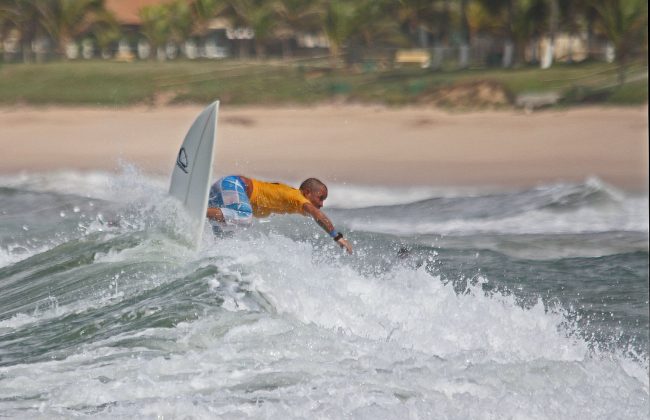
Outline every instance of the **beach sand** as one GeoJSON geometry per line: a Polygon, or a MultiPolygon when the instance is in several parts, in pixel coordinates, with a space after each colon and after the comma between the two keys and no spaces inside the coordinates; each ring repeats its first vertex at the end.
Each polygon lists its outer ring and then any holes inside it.
{"type": "MultiPolygon", "coordinates": [[[[542,111],[529,114],[518,111],[497,111],[453,113],[431,108],[392,108],[352,105],[297,108],[221,107],[215,165],[215,176],[233,173],[275,180],[298,181],[310,176],[319,177],[326,182],[371,185],[523,187],[562,181],[581,182],[592,176],[624,189],[642,191],[648,189],[648,106],[631,108],[586,108],[542,111]]],[[[203,107],[197,106],[173,106],[157,108],[138,107],[124,108],[0,108],[0,143],[3,153],[0,173],[43,172],[66,170],[89,170],[118,171],[120,161],[133,163],[147,173],[165,176],[171,172],[178,148],[187,130],[203,107]]]]}

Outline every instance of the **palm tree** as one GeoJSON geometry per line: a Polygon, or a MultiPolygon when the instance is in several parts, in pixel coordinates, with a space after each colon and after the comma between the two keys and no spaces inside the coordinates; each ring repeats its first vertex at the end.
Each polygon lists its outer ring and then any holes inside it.
{"type": "Polygon", "coordinates": [[[371,48],[378,42],[383,42],[391,44],[396,44],[404,42],[404,38],[401,33],[398,21],[390,14],[393,0],[358,0],[355,12],[355,20],[353,24],[354,29],[352,34],[360,39],[362,44],[367,47],[371,48]]]}
{"type": "MultiPolygon", "coordinates": [[[[538,65],[540,61],[539,52],[539,40],[542,36],[545,30],[549,15],[549,9],[546,3],[546,0],[532,0],[528,5],[521,22],[526,26],[520,32],[523,42],[533,42],[532,62],[538,65]]],[[[523,50],[518,51],[519,57],[523,57],[523,50]]]]}
{"type": "Polygon", "coordinates": [[[337,67],[338,58],[345,42],[347,41],[354,30],[354,26],[357,20],[355,5],[344,0],[325,0],[321,14],[321,26],[323,31],[328,39],[329,44],[330,66],[337,67]]]}
{"type": "Polygon", "coordinates": [[[348,65],[358,62],[361,58],[361,46],[372,49],[378,41],[393,44],[403,43],[404,39],[400,31],[399,22],[393,18],[396,9],[394,0],[359,0],[352,2],[341,0],[323,0],[320,15],[320,26],[328,40],[331,66],[336,67],[343,48],[347,47],[346,61],[348,65]]]}
{"type": "MultiPolygon", "coordinates": [[[[487,16],[482,17],[484,25],[489,25],[490,29],[502,35],[506,41],[503,53],[503,59],[502,63],[504,67],[509,67],[518,62],[523,62],[525,45],[536,33],[540,33],[545,24],[548,10],[546,0],[479,0],[480,5],[491,19],[487,19],[487,16]]],[[[551,33],[554,34],[555,29],[551,29],[551,33]]],[[[548,0],[552,3],[558,0],[548,0]]]]}
{"type": "Polygon", "coordinates": [[[569,39],[568,61],[573,63],[573,54],[572,43],[573,39],[579,32],[582,27],[583,18],[586,18],[586,11],[583,4],[580,0],[559,0],[558,3],[561,25],[568,33],[569,39]]]}
{"type": "Polygon", "coordinates": [[[580,9],[584,18],[586,22],[587,48],[587,59],[592,59],[594,56],[593,48],[595,33],[595,25],[598,15],[598,13],[593,4],[593,0],[580,0],[581,5],[580,9]]]}
{"type": "Polygon", "coordinates": [[[8,12],[2,8],[2,4],[0,1],[0,37],[4,37],[5,34],[10,24],[9,18],[8,16],[8,12]]]}
{"type": "Polygon", "coordinates": [[[63,54],[67,45],[83,32],[88,29],[96,15],[103,10],[103,0],[51,0],[47,1],[35,2],[43,21],[43,26],[56,42],[58,53],[63,54]]]}
{"type": "MultiPolygon", "coordinates": [[[[277,24],[272,6],[269,1],[259,0],[231,0],[230,3],[235,13],[234,21],[252,29],[254,33],[254,41],[256,56],[258,59],[264,56],[267,42],[271,39],[277,24]]],[[[243,48],[244,44],[240,41],[240,48],[243,48]]],[[[240,53],[245,50],[240,49],[240,53]]]]}
{"type": "Polygon", "coordinates": [[[460,20],[459,29],[461,41],[461,44],[466,45],[470,44],[470,32],[468,19],[467,14],[468,16],[468,10],[469,0],[457,0],[460,4],[459,8],[460,10],[460,17],[459,15],[460,20]]]}
{"type": "Polygon", "coordinates": [[[431,0],[397,0],[397,17],[400,22],[405,24],[412,39],[415,38],[418,46],[422,48],[426,47],[425,33],[425,29],[433,21],[434,13],[433,7],[435,3],[431,0]]]}
{"type": "Polygon", "coordinates": [[[229,9],[229,3],[225,0],[195,0],[190,3],[192,21],[193,19],[193,32],[199,36],[204,36],[208,33],[210,21],[217,16],[222,14],[229,9]]]}
{"type": "MultiPolygon", "coordinates": [[[[2,8],[2,3],[0,3],[0,40],[4,40],[11,28],[11,21],[9,20],[7,11],[2,8]]],[[[6,50],[4,54],[7,54],[6,50]]]]}
{"type": "Polygon", "coordinates": [[[113,14],[105,10],[97,14],[96,18],[90,29],[94,35],[97,42],[97,45],[102,56],[106,58],[110,56],[109,47],[120,39],[122,35],[120,28],[113,14]]]}
{"type": "Polygon", "coordinates": [[[504,37],[506,41],[503,52],[503,63],[504,67],[509,67],[511,63],[507,62],[508,48],[514,44],[513,27],[513,23],[514,17],[512,3],[515,0],[478,0],[478,4],[482,10],[477,13],[480,17],[482,26],[489,25],[491,30],[504,37]]]}
{"type": "Polygon", "coordinates": [[[548,27],[549,45],[546,51],[545,57],[541,61],[542,68],[549,68],[553,62],[555,51],[555,39],[559,28],[560,12],[559,4],[558,0],[548,0],[548,27]]]}
{"type": "Polygon", "coordinates": [[[625,74],[628,61],[635,48],[639,44],[643,41],[644,34],[647,37],[647,21],[648,17],[647,4],[646,0],[594,0],[593,4],[599,16],[599,27],[614,45],[615,49],[615,58],[618,65],[618,82],[621,86],[625,81],[625,74]]]}
{"type": "Polygon", "coordinates": [[[357,0],[352,23],[352,30],[348,37],[348,52],[346,61],[348,65],[356,64],[363,58],[361,46],[367,49],[372,49],[379,43],[386,45],[401,45],[409,42],[400,29],[399,22],[391,16],[391,12],[392,0],[357,0]]]}
{"type": "Polygon", "coordinates": [[[259,59],[265,56],[267,44],[272,37],[277,23],[273,11],[268,2],[263,2],[260,5],[249,10],[247,14],[247,22],[253,31],[254,33],[254,41],[256,56],[259,59]]]}
{"type": "Polygon", "coordinates": [[[3,16],[5,29],[16,29],[20,35],[21,50],[24,62],[31,62],[33,58],[32,49],[32,45],[36,38],[45,34],[45,30],[42,24],[42,17],[37,6],[37,2],[26,0],[0,0],[0,14],[3,16]]]}
{"type": "Polygon", "coordinates": [[[275,0],[272,5],[275,15],[278,20],[278,25],[276,29],[276,35],[281,40],[283,56],[285,58],[291,57],[292,54],[290,44],[291,38],[295,37],[295,33],[313,28],[317,25],[320,8],[317,0],[275,0]]]}
{"type": "Polygon", "coordinates": [[[167,4],[169,11],[170,37],[174,42],[181,43],[190,37],[193,27],[192,10],[189,4],[184,0],[175,0],[172,2],[167,4]]]}
{"type": "Polygon", "coordinates": [[[170,9],[163,4],[158,5],[152,5],[146,6],[140,9],[139,14],[141,21],[141,32],[147,39],[151,45],[152,49],[156,51],[158,60],[165,60],[165,55],[162,47],[171,37],[170,9]]]}

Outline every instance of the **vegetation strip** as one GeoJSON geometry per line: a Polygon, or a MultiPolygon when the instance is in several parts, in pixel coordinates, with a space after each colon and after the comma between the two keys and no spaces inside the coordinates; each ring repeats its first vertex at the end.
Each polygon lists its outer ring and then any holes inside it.
{"type": "Polygon", "coordinates": [[[322,71],[318,61],[311,66],[305,61],[299,66],[261,63],[251,66],[240,60],[123,63],[93,60],[80,62],[55,62],[43,64],[6,64],[0,68],[0,105],[32,104],[51,104],[111,106],[142,104],[159,104],[158,97],[164,95],[166,103],[205,103],[216,97],[229,104],[253,105],[278,104],[316,104],[330,101],[393,105],[419,104],[471,109],[515,105],[517,96],[533,93],[555,92],[560,98],[560,106],[590,102],[634,105],[648,102],[647,64],[641,62],[632,66],[627,82],[620,87],[616,80],[616,65],[603,63],[558,65],[548,70],[531,67],[516,69],[470,70],[445,72],[408,68],[379,71],[322,71]],[[449,90],[456,88],[468,91],[482,83],[489,83],[491,88],[503,91],[510,99],[510,103],[491,104],[489,98],[474,103],[467,97],[460,103],[450,102],[449,90]],[[441,92],[445,93],[444,104],[439,97],[441,92]],[[603,85],[610,85],[603,93],[603,85]]]}

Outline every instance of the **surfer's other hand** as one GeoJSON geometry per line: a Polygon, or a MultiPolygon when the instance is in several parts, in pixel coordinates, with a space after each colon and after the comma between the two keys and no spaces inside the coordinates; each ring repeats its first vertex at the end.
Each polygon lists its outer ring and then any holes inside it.
{"type": "Polygon", "coordinates": [[[345,249],[349,255],[353,253],[352,248],[352,247],[349,242],[345,239],[343,238],[341,238],[336,241],[338,245],[345,249]]]}

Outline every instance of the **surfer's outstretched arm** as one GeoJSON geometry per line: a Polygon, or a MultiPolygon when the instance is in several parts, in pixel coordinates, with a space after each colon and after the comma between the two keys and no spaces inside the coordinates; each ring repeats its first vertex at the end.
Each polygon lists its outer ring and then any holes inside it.
{"type": "Polygon", "coordinates": [[[308,203],[303,204],[303,209],[305,213],[310,215],[335,241],[338,245],[345,249],[349,254],[352,254],[352,247],[346,239],[344,239],[341,233],[337,232],[329,218],[326,215],[326,214],[313,205],[308,203]]]}

